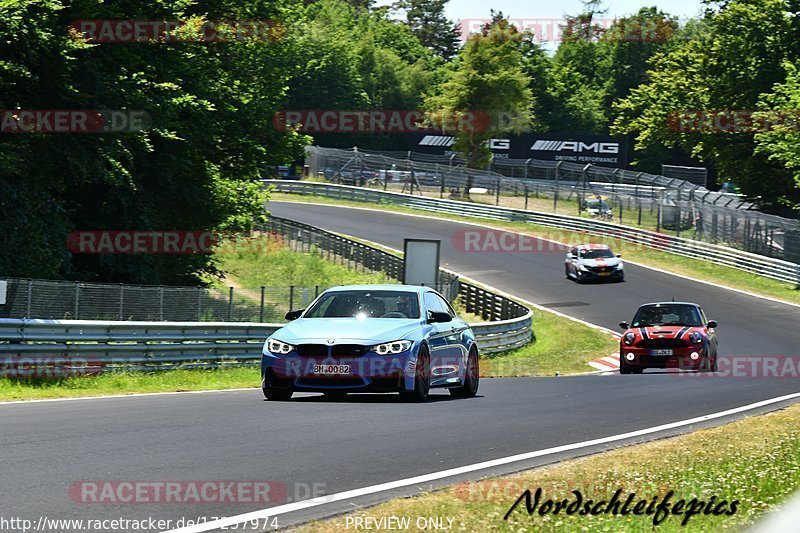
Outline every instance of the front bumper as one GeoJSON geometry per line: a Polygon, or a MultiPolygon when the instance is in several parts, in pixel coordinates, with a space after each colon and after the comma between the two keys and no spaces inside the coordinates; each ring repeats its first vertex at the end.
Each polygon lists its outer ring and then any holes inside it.
{"type": "Polygon", "coordinates": [[[581,280],[603,281],[624,279],[624,269],[613,269],[609,272],[601,272],[590,270],[578,270],[581,280]]]}
{"type": "Polygon", "coordinates": [[[673,352],[672,356],[652,355],[651,350],[656,348],[638,348],[622,344],[620,348],[620,364],[629,368],[647,368],[693,370],[700,370],[706,364],[707,348],[702,345],[697,345],[681,347],[669,347],[673,352]],[[633,354],[633,360],[628,360],[628,354],[633,354]],[[694,359],[691,354],[697,354],[694,359]]]}
{"type": "Polygon", "coordinates": [[[286,390],[316,392],[336,391],[369,392],[393,392],[413,390],[416,365],[416,356],[409,351],[402,354],[386,356],[369,353],[359,357],[345,358],[335,358],[331,357],[319,358],[303,357],[292,354],[280,357],[266,355],[262,357],[262,388],[266,387],[275,390],[286,390]],[[316,372],[315,366],[326,365],[347,366],[348,373],[333,375],[316,372]]]}

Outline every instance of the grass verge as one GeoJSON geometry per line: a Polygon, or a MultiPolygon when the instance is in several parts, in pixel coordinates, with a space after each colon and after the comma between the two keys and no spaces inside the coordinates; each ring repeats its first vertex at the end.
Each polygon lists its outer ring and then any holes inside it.
{"type": "Polygon", "coordinates": [[[546,311],[534,310],[533,327],[535,338],[533,342],[519,349],[493,356],[485,357],[481,362],[481,375],[487,377],[542,376],[551,376],[558,372],[562,374],[587,372],[591,369],[587,365],[588,361],[614,353],[619,349],[619,343],[608,334],[579,323],[553,314],[546,311]]]}
{"type": "Polygon", "coordinates": [[[389,531],[371,520],[392,517],[410,517],[410,531],[421,530],[417,518],[442,517],[446,526],[451,518],[451,531],[611,531],[644,532],[653,530],[655,513],[636,515],[592,514],[567,516],[563,510],[558,514],[538,514],[547,500],[575,502],[576,497],[571,491],[581,491],[584,503],[589,499],[608,502],[618,489],[622,489],[620,498],[623,504],[630,493],[636,493],[629,510],[641,499],[650,503],[657,495],[659,504],[669,492],[674,490],[669,509],[681,499],[686,509],[696,497],[694,510],[702,500],[701,512],[686,519],[686,513],[670,514],[659,523],[658,531],[700,532],[744,529],[782,502],[800,486],[800,406],[796,405],[774,413],[744,419],[730,424],[677,437],[624,448],[510,476],[462,484],[439,491],[393,501],[328,520],[311,523],[299,528],[300,533],[334,532],[354,528],[356,518],[370,518],[375,531],[389,531]],[[542,489],[539,507],[529,516],[523,499],[505,521],[504,517],[522,492],[529,489],[535,498],[537,487],[542,489]],[[732,502],[737,501],[735,514],[714,516],[713,511],[725,499],[728,503],[718,511],[730,511],[732,502]],[[710,514],[704,514],[711,500],[710,514]]]}
{"type": "Polygon", "coordinates": [[[0,401],[112,395],[142,393],[193,391],[255,387],[259,386],[259,369],[255,367],[232,367],[209,370],[177,370],[154,372],[125,372],[103,373],[92,376],[71,377],[62,379],[0,379],[0,401]]]}
{"type": "Polygon", "coordinates": [[[522,222],[506,222],[478,217],[467,217],[445,213],[425,212],[390,204],[379,204],[333,199],[320,196],[298,195],[273,192],[270,200],[279,201],[309,201],[333,205],[347,205],[357,207],[372,207],[379,206],[381,210],[391,212],[426,215],[450,220],[477,223],[489,227],[517,232],[533,236],[565,243],[576,244],[587,242],[605,243],[613,246],[618,253],[623,253],[625,259],[673,273],[727,286],[792,303],[800,303],[800,289],[789,284],[765,278],[736,269],[709,262],[697,260],[619,241],[586,235],[582,233],[555,229],[522,222]]]}
{"type": "Polygon", "coordinates": [[[223,249],[217,253],[218,267],[226,273],[226,278],[230,278],[243,287],[252,288],[265,287],[312,287],[316,286],[325,287],[343,284],[357,284],[394,283],[383,272],[366,272],[351,268],[339,262],[340,258],[329,260],[319,252],[312,253],[295,251],[286,247],[282,239],[268,238],[262,235],[251,239],[243,245],[237,246],[235,250],[223,249]]]}

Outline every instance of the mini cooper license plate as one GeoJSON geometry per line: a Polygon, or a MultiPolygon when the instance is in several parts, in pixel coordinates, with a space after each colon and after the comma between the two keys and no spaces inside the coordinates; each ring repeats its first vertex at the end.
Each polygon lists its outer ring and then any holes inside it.
{"type": "Polygon", "coordinates": [[[350,365],[322,364],[314,364],[314,373],[324,375],[350,375],[350,365]]]}
{"type": "Polygon", "coordinates": [[[671,349],[653,349],[650,353],[651,356],[672,356],[673,354],[673,350],[671,349]]]}

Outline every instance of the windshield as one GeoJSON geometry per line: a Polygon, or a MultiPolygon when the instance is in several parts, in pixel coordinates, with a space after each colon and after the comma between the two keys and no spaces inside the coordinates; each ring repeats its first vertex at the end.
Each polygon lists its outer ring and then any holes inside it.
{"type": "Polygon", "coordinates": [[[666,326],[690,326],[697,327],[703,325],[698,309],[694,306],[682,305],[661,305],[648,306],[640,308],[637,312],[632,324],[633,327],[666,326]]]}
{"type": "Polygon", "coordinates": [[[580,259],[593,259],[610,258],[614,258],[615,256],[611,250],[607,249],[589,249],[585,250],[581,250],[579,253],[580,259]]]}
{"type": "Polygon", "coordinates": [[[420,308],[417,296],[415,292],[386,290],[382,291],[354,290],[350,291],[333,291],[323,294],[321,298],[306,311],[303,318],[405,318],[416,319],[420,318],[420,308]]]}

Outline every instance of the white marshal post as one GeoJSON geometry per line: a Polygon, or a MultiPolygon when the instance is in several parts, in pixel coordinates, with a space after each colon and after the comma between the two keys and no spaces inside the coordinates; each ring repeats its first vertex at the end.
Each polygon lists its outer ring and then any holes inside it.
{"type": "Polygon", "coordinates": [[[403,280],[406,285],[423,285],[437,289],[440,257],[440,240],[410,239],[405,239],[404,244],[404,275],[403,280]]]}

